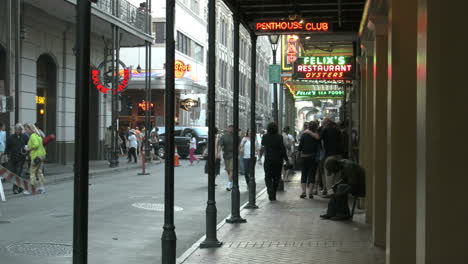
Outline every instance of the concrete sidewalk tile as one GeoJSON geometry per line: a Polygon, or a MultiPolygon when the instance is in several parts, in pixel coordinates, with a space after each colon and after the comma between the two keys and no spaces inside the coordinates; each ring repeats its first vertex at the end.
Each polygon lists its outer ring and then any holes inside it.
{"type": "Polygon", "coordinates": [[[278,202],[269,202],[265,193],[258,200],[259,209],[255,210],[243,209],[242,214],[249,222],[241,225],[233,225],[225,224],[218,230],[218,239],[224,243],[222,247],[217,249],[198,249],[181,263],[188,264],[202,263],[206,264],[213,263],[271,263],[304,264],[308,263],[321,264],[381,264],[385,263],[384,251],[374,247],[371,243],[371,228],[364,223],[364,215],[358,211],[354,217],[354,221],[341,222],[337,221],[321,220],[319,216],[325,212],[328,200],[317,197],[313,200],[299,198],[300,190],[300,184],[296,178],[286,185],[286,192],[278,193],[278,202]]]}

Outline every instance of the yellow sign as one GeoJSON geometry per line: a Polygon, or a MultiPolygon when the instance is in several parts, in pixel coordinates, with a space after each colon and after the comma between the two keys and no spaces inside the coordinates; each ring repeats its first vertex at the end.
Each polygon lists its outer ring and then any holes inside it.
{"type": "Polygon", "coordinates": [[[36,104],[39,104],[44,105],[46,102],[46,98],[42,96],[36,96],[36,104]]]}

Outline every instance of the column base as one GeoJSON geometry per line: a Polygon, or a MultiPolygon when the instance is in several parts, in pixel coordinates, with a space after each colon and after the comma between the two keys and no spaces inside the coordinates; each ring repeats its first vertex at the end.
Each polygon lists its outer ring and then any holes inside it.
{"type": "Polygon", "coordinates": [[[137,173],[137,175],[149,175],[151,174],[146,172],[144,173],[137,173]]]}
{"type": "Polygon", "coordinates": [[[248,209],[258,209],[259,207],[258,206],[254,204],[252,205],[249,204],[247,205],[243,208],[248,209]]]}
{"type": "Polygon", "coordinates": [[[223,244],[224,243],[217,240],[206,240],[202,242],[199,247],[202,249],[209,248],[218,248],[222,246],[223,244]]]}
{"type": "Polygon", "coordinates": [[[232,217],[228,219],[226,219],[226,223],[234,224],[239,223],[246,223],[247,221],[247,220],[239,216],[240,217],[232,217]]]}

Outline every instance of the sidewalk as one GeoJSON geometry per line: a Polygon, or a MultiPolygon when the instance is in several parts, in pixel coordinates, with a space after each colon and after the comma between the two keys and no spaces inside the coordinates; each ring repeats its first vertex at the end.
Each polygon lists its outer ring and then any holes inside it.
{"type": "MultiPolygon", "coordinates": [[[[116,172],[133,169],[141,168],[141,155],[138,159],[138,163],[128,163],[127,159],[124,155],[119,158],[119,166],[114,168],[109,167],[108,161],[104,160],[99,160],[89,161],[89,173],[90,177],[105,174],[112,172],[116,172]]],[[[44,164],[44,173],[46,184],[53,184],[58,183],[63,181],[72,180],[74,177],[73,167],[73,163],[68,164],[64,165],[57,163],[44,164]]],[[[14,196],[12,189],[12,184],[7,182],[3,184],[5,191],[5,195],[10,197],[14,196]]],[[[158,164],[160,161],[153,161],[150,163],[146,163],[147,167],[153,164],[158,164]]],[[[26,177],[30,177],[27,174],[26,177]]]]}
{"type": "Polygon", "coordinates": [[[373,247],[370,241],[371,237],[371,228],[364,223],[364,213],[357,209],[353,221],[342,222],[326,220],[321,220],[319,216],[325,212],[328,201],[327,199],[317,198],[313,200],[299,198],[300,191],[299,174],[285,186],[286,192],[278,194],[276,202],[269,202],[265,191],[257,200],[258,210],[252,210],[242,209],[241,214],[248,222],[244,224],[223,224],[218,230],[218,239],[224,243],[222,247],[217,249],[200,249],[197,244],[179,258],[179,263],[189,264],[200,263],[224,263],[245,263],[306,264],[310,263],[319,264],[385,264],[385,254],[383,250],[373,247]]]}

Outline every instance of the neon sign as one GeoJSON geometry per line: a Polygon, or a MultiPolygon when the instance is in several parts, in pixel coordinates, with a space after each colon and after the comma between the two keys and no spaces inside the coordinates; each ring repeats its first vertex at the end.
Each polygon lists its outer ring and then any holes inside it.
{"type": "Polygon", "coordinates": [[[187,64],[180,60],[176,60],[175,63],[175,78],[182,78],[185,74],[187,72],[191,71],[191,65],[187,64]]]}
{"type": "Polygon", "coordinates": [[[314,22],[307,22],[302,20],[300,21],[264,21],[255,23],[255,30],[257,34],[261,34],[284,33],[305,33],[324,32],[328,32],[331,25],[327,22],[322,21],[314,22]]]}
{"type": "Polygon", "coordinates": [[[138,107],[144,111],[146,111],[146,110],[151,108],[151,110],[154,106],[154,104],[149,102],[146,102],[144,99],[142,102],[138,103],[138,107]]]}
{"type": "Polygon", "coordinates": [[[353,69],[353,56],[310,56],[308,57],[302,57],[298,58],[294,64],[293,74],[292,76],[293,80],[351,80],[354,78],[353,69]]]}
{"type": "Polygon", "coordinates": [[[314,90],[310,91],[296,91],[295,96],[297,98],[305,98],[324,99],[339,99],[344,97],[344,91],[342,90],[323,90],[319,91],[314,90]]]}
{"type": "Polygon", "coordinates": [[[181,100],[180,103],[180,108],[186,111],[190,111],[193,107],[199,107],[199,102],[200,101],[196,100],[190,98],[186,98],[188,99],[181,100]]]}
{"type": "MultiPolygon", "coordinates": [[[[113,89],[108,87],[101,82],[100,75],[100,70],[96,69],[92,69],[91,71],[91,75],[92,81],[95,86],[100,92],[105,93],[113,89]]],[[[128,69],[124,69],[123,74],[123,78],[119,83],[117,88],[117,92],[120,92],[125,89],[128,85],[128,84],[130,77],[130,69],[126,68],[128,69]]]]}
{"type": "Polygon", "coordinates": [[[298,41],[299,37],[296,35],[289,35],[285,36],[282,36],[282,69],[283,71],[287,71],[292,70],[292,65],[301,54],[301,48],[298,41]]]}
{"type": "Polygon", "coordinates": [[[42,96],[36,96],[36,104],[44,105],[46,102],[46,98],[42,96]]]}

